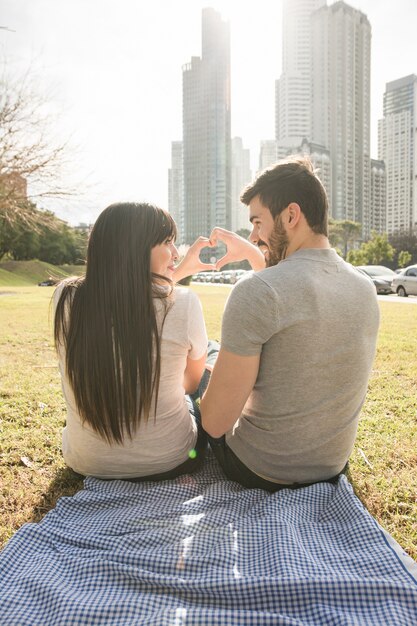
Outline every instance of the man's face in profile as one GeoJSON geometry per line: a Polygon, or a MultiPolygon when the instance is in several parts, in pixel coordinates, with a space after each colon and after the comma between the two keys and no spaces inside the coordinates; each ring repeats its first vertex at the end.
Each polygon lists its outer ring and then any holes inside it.
{"type": "Polygon", "coordinates": [[[249,204],[250,213],[249,218],[252,225],[252,231],[249,237],[250,241],[259,247],[265,256],[267,267],[272,266],[276,264],[285,257],[285,253],[288,246],[288,238],[280,215],[274,219],[268,207],[265,207],[260,201],[259,196],[255,196],[249,204]]]}

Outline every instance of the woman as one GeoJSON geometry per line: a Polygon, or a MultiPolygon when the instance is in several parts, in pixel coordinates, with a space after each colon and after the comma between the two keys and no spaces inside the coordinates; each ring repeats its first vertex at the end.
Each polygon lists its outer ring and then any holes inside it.
{"type": "Polygon", "coordinates": [[[204,369],[207,346],[207,338],[200,302],[193,292],[173,286],[173,282],[205,267],[199,260],[199,253],[209,240],[201,238],[191,247],[183,262],[176,269],[177,251],[175,247],[176,227],[172,217],[164,210],[148,204],[125,203],[111,205],[101,213],[92,230],[88,246],[85,278],[73,278],[61,283],[54,294],[55,314],[55,340],[67,409],[67,422],[63,432],[63,453],[66,463],[78,473],[108,479],[165,479],[196,470],[201,463],[206,446],[206,438],[201,428],[198,409],[186,395],[196,390],[204,369]]]}

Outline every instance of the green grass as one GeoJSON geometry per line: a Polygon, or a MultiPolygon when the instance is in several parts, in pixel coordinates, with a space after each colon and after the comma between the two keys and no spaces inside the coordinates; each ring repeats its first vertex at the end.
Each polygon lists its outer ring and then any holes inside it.
{"type": "MultiPolygon", "coordinates": [[[[60,452],[61,431],[65,421],[65,409],[52,341],[49,305],[54,288],[14,287],[0,283],[0,544],[4,543],[24,522],[40,520],[61,495],[70,495],[82,487],[82,480],[64,465],[60,452]]],[[[409,304],[381,302],[382,319],[376,360],[354,450],[351,459],[349,476],[358,496],[372,514],[396,539],[413,558],[417,559],[417,404],[416,396],[417,366],[417,307],[409,304]]],[[[206,317],[209,337],[219,339],[221,316],[229,288],[196,285],[192,287],[200,296],[206,317]]]]}
{"type": "Polygon", "coordinates": [[[208,337],[215,340],[220,341],[221,329],[221,318],[227,296],[230,292],[230,288],[215,285],[208,287],[201,284],[195,284],[191,287],[198,295],[201,301],[203,308],[208,337]]]}
{"type": "Polygon", "coordinates": [[[7,286],[20,286],[32,284],[27,279],[16,274],[12,272],[2,268],[0,264],[0,284],[2,287],[7,286]]]}
{"type": "Polygon", "coordinates": [[[56,266],[39,260],[23,261],[16,261],[11,260],[0,263],[0,286],[5,285],[35,285],[44,280],[51,278],[55,280],[60,280],[70,275],[79,275],[85,270],[84,266],[76,266],[70,265],[56,266]]]}
{"type": "Polygon", "coordinates": [[[60,265],[62,266],[58,266],[60,270],[66,274],[68,276],[80,276],[84,274],[86,266],[84,265],[60,265]]]}
{"type": "Polygon", "coordinates": [[[417,559],[417,389],[417,305],[381,302],[382,320],[374,369],[363,411],[351,464],[351,478],[357,493],[368,509],[413,558],[417,559]]]}

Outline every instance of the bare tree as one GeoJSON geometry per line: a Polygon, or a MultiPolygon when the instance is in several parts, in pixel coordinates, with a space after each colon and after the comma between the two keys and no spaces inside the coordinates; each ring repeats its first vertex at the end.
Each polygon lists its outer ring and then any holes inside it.
{"type": "Polygon", "coordinates": [[[52,138],[51,114],[47,99],[36,91],[33,85],[33,77],[29,69],[23,76],[13,77],[5,61],[0,78],[0,228],[23,223],[35,228],[43,221],[43,213],[34,207],[41,198],[61,198],[73,194],[73,190],[66,188],[61,182],[68,147],[67,143],[60,143],[52,138]]]}

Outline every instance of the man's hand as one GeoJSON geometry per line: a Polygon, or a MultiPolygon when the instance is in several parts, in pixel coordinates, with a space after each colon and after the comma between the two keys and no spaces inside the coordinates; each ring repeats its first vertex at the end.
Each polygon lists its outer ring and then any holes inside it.
{"type": "Polygon", "coordinates": [[[216,265],[204,263],[200,260],[200,253],[203,248],[212,246],[211,242],[208,238],[200,236],[190,247],[182,260],[175,269],[172,281],[177,282],[183,278],[197,273],[201,271],[212,271],[216,269],[216,265]]]}
{"type": "Polygon", "coordinates": [[[264,255],[260,249],[249,241],[241,237],[235,233],[216,226],[213,230],[210,236],[210,246],[216,246],[219,241],[223,242],[226,246],[227,250],[225,255],[216,262],[216,269],[219,270],[228,263],[248,260],[252,268],[256,271],[265,268],[266,264],[264,255]]]}

